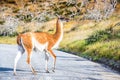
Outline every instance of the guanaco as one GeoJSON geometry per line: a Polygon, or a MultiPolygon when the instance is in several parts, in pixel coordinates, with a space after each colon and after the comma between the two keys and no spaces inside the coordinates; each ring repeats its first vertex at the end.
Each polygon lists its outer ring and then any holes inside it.
{"type": "Polygon", "coordinates": [[[62,41],[63,35],[63,21],[67,21],[70,19],[62,17],[58,17],[57,19],[56,26],[56,30],[54,34],[50,34],[46,32],[28,32],[21,34],[20,33],[17,37],[18,50],[16,58],[15,56],[14,67],[14,75],[16,75],[16,68],[18,61],[24,52],[26,51],[27,55],[27,59],[26,61],[30,67],[31,70],[33,74],[37,74],[36,73],[34,69],[31,64],[32,51],[37,49],[38,50],[41,52],[44,52],[45,54],[45,63],[46,61],[45,66],[46,72],[49,73],[48,69],[48,65],[49,55],[50,54],[54,60],[53,61],[53,71],[52,69],[53,73],[55,71],[56,57],[55,52],[54,54],[53,49],[57,48],[59,46],[61,39],[62,41]]]}

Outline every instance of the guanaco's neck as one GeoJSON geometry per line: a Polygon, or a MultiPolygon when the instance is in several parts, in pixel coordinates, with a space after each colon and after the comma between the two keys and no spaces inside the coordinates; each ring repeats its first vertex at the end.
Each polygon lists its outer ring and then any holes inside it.
{"type": "Polygon", "coordinates": [[[63,35],[63,24],[61,20],[57,19],[56,26],[56,31],[54,35],[54,38],[57,40],[62,39],[63,35]]]}

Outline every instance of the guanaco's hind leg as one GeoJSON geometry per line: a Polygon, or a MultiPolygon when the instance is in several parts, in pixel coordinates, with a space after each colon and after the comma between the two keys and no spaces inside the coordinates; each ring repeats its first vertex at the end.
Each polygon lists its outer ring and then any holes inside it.
{"type": "Polygon", "coordinates": [[[53,65],[53,70],[51,71],[55,72],[55,68],[56,62],[56,56],[51,49],[48,49],[49,54],[50,53],[54,60],[53,65]]]}
{"type": "Polygon", "coordinates": [[[14,75],[16,75],[16,68],[18,61],[21,57],[22,55],[25,51],[22,46],[18,46],[18,52],[16,58],[15,56],[14,65],[14,75]]]}

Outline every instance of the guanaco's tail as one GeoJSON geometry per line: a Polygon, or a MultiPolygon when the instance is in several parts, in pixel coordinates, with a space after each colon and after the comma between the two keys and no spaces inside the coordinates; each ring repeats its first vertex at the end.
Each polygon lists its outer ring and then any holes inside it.
{"type": "Polygon", "coordinates": [[[22,45],[21,40],[21,35],[20,33],[17,37],[17,43],[18,45],[22,45]]]}

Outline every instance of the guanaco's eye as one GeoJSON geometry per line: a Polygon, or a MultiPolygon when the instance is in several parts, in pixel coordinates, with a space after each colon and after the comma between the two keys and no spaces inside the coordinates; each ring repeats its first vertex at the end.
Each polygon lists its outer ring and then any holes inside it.
{"type": "Polygon", "coordinates": [[[64,20],[64,18],[62,17],[60,17],[60,20],[64,20]]]}

